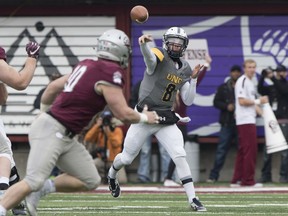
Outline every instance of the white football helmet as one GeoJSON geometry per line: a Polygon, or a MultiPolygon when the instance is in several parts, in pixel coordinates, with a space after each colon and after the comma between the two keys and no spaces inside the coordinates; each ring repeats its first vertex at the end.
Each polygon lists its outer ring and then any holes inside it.
{"type": "Polygon", "coordinates": [[[97,57],[110,60],[119,62],[120,66],[123,68],[127,68],[128,66],[130,56],[132,51],[131,48],[130,41],[128,37],[123,31],[116,29],[112,29],[106,31],[99,37],[98,42],[96,49],[97,53],[96,54],[97,57]]]}
{"type": "Polygon", "coordinates": [[[184,29],[177,27],[172,27],[168,29],[163,36],[163,47],[167,52],[171,58],[177,58],[182,57],[188,45],[189,41],[189,40],[185,31],[184,30],[184,29]],[[169,44],[171,43],[181,45],[181,47],[179,51],[174,51],[170,49],[169,44]]]}

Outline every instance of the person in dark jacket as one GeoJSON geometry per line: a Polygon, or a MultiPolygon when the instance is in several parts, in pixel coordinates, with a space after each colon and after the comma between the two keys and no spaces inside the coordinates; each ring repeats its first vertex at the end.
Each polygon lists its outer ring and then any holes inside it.
{"type": "MultiPolygon", "coordinates": [[[[269,99],[269,102],[285,138],[288,142],[288,99],[287,101],[288,95],[288,83],[286,79],[287,75],[287,70],[285,66],[279,65],[275,70],[275,75],[272,68],[268,68],[263,70],[260,78],[258,84],[258,92],[262,95],[267,95],[269,99]],[[265,85],[265,77],[272,81],[273,85],[265,85]]],[[[263,164],[260,181],[263,183],[272,182],[271,168],[272,160],[272,154],[268,154],[264,150],[263,164]]],[[[288,149],[281,152],[280,178],[279,181],[282,183],[288,183],[288,149]]]]}
{"type": "Polygon", "coordinates": [[[219,134],[219,141],[215,155],[215,159],[213,168],[210,172],[209,178],[208,178],[207,182],[212,183],[216,182],[219,177],[219,173],[223,166],[226,158],[227,153],[230,147],[230,145],[233,141],[237,143],[237,130],[234,116],[235,104],[235,100],[234,87],[237,80],[241,75],[241,67],[237,65],[233,65],[230,70],[230,78],[224,83],[219,86],[216,93],[213,101],[214,107],[220,110],[219,121],[221,128],[219,134]]]}

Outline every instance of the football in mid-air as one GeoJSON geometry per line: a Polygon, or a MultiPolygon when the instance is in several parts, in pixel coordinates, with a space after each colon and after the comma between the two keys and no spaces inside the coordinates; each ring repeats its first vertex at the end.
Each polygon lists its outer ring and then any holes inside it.
{"type": "Polygon", "coordinates": [[[132,20],[138,23],[142,24],[146,22],[148,20],[149,16],[148,10],[143,6],[142,5],[138,5],[136,6],[135,6],[131,9],[130,14],[132,20]]]}

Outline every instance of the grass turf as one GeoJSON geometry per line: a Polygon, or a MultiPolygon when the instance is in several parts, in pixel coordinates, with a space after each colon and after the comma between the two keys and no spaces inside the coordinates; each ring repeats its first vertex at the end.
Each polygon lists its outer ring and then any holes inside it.
{"type": "MultiPolygon", "coordinates": [[[[184,193],[155,193],[151,194],[147,193],[122,193],[121,197],[116,199],[112,197],[109,193],[99,193],[59,193],[51,194],[41,200],[38,209],[38,216],[58,215],[77,216],[89,215],[138,216],[154,216],[165,215],[178,216],[194,214],[209,215],[288,215],[288,194],[286,193],[238,193],[222,193],[220,194],[198,193],[199,198],[209,211],[207,212],[193,212],[189,207],[184,193]]],[[[8,215],[12,215],[10,211],[8,215]]]]}

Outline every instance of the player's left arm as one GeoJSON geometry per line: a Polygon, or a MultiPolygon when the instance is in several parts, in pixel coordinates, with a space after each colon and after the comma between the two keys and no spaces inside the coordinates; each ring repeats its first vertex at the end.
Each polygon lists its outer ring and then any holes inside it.
{"type": "Polygon", "coordinates": [[[199,64],[197,65],[196,65],[192,72],[191,77],[191,78],[190,82],[186,82],[182,87],[181,86],[180,93],[182,100],[186,106],[188,106],[192,105],[196,94],[197,79],[200,71],[203,67],[204,66],[199,64]]]}
{"type": "Polygon", "coordinates": [[[191,79],[189,83],[188,81],[181,87],[180,92],[180,93],[183,103],[187,106],[191,106],[193,103],[196,93],[197,78],[195,79],[191,79]]]}
{"type": "Polygon", "coordinates": [[[48,84],[48,85],[43,94],[41,98],[41,103],[40,108],[41,110],[46,111],[42,109],[41,108],[42,107],[46,107],[45,109],[49,107],[53,102],[57,96],[64,88],[66,81],[68,80],[69,74],[67,74],[55,80],[48,84]]]}

